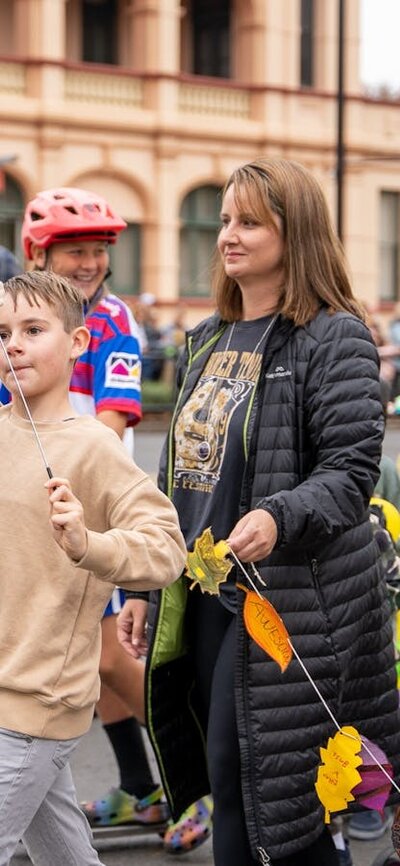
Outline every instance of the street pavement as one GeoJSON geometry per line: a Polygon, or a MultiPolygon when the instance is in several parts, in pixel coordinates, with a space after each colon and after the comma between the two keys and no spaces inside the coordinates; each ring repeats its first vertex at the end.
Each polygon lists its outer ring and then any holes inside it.
{"type": "MultiPolygon", "coordinates": [[[[194,852],[178,857],[173,857],[163,852],[162,841],[158,835],[153,834],[114,840],[102,840],[96,842],[103,866],[168,866],[176,862],[190,866],[213,866],[212,846],[210,840],[194,852]]],[[[117,769],[111,748],[98,720],[95,719],[90,731],[83,739],[74,757],[72,766],[79,799],[90,799],[99,796],[113,785],[118,785],[117,769]]],[[[159,456],[165,436],[165,431],[158,422],[157,429],[153,429],[147,425],[141,432],[140,426],[135,435],[135,460],[147,472],[155,477],[159,456]]],[[[383,866],[384,860],[380,855],[391,850],[390,830],[382,839],[370,842],[351,840],[351,851],[354,866],[383,866]]],[[[389,423],[385,438],[384,451],[394,460],[400,452],[400,419],[389,423]]],[[[29,866],[30,862],[21,846],[10,862],[10,866],[29,866]]],[[[156,767],[149,749],[149,753],[156,777],[156,767]]]]}

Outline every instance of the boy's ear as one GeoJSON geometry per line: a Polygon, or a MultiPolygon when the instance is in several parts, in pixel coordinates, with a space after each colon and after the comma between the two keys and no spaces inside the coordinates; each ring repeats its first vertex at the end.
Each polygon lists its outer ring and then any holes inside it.
{"type": "Polygon", "coordinates": [[[35,244],[31,244],[31,258],[36,268],[41,269],[45,269],[46,262],[47,250],[40,247],[35,244]]]}
{"type": "Polygon", "coordinates": [[[84,326],[79,326],[72,331],[71,336],[72,340],[71,355],[71,360],[75,360],[81,355],[85,352],[88,347],[90,340],[90,333],[88,329],[84,326]]]}

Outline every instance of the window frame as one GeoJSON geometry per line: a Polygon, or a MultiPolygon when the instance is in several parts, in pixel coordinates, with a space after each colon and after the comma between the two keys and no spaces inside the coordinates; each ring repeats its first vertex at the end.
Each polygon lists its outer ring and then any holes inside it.
{"type": "Polygon", "coordinates": [[[119,7],[118,0],[81,0],[81,24],[82,28],[81,45],[81,52],[82,62],[112,65],[118,65],[119,61],[118,38],[118,17],[119,7]],[[99,44],[97,36],[101,27],[102,37],[107,36],[99,56],[96,54],[99,44]],[[104,9],[103,15],[95,14],[90,15],[90,10],[95,9],[104,9]],[[89,50],[92,46],[96,49],[94,53],[89,50]],[[102,51],[105,46],[107,51],[102,51]],[[100,22],[100,18],[105,19],[100,22]]]}
{"type": "Polygon", "coordinates": [[[185,299],[189,298],[198,299],[210,297],[210,278],[214,249],[215,251],[220,225],[220,206],[219,197],[222,188],[215,184],[209,183],[194,188],[182,200],[180,211],[179,258],[180,263],[179,280],[179,296],[185,299]],[[213,195],[215,203],[214,213],[210,219],[199,214],[201,203],[198,196],[200,192],[204,195],[205,190],[213,195]],[[206,240],[206,246],[209,245],[206,269],[208,274],[207,285],[202,286],[202,275],[205,271],[205,265],[203,253],[203,243],[199,243],[199,232],[202,241],[206,240]],[[190,279],[186,280],[182,266],[187,260],[190,279]],[[186,251],[182,249],[186,243],[186,251]]]}
{"type": "Polygon", "coordinates": [[[187,0],[186,8],[189,24],[191,47],[191,59],[189,73],[207,77],[228,79],[232,78],[232,0],[220,0],[216,9],[215,0],[187,0]]]}
{"type": "Polygon", "coordinates": [[[141,291],[141,269],[142,247],[142,227],[141,223],[127,221],[127,227],[119,237],[115,245],[109,246],[111,276],[107,280],[113,293],[121,297],[138,296],[141,291]],[[117,284],[118,274],[118,267],[117,263],[126,252],[124,245],[130,236],[132,241],[131,249],[132,253],[131,258],[131,265],[128,261],[128,268],[130,268],[132,273],[132,279],[127,288],[117,284]]]}
{"type": "Polygon", "coordinates": [[[379,301],[384,304],[395,303],[400,299],[400,191],[383,189],[380,191],[379,208],[379,225],[380,229],[379,238],[379,301]],[[388,289],[384,285],[387,275],[389,275],[388,289]],[[389,212],[389,203],[393,203],[392,213],[389,212]],[[384,209],[387,201],[387,212],[385,216],[384,209]]]}
{"type": "Polygon", "coordinates": [[[315,7],[314,0],[300,0],[300,68],[299,72],[300,78],[300,86],[306,88],[311,88],[315,86],[315,7]]]}
{"type": "Polygon", "coordinates": [[[4,190],[0,192],[0,244],[7,247],[17,258],[21,262],[23,262],[23,253],[21,241],[21,232],[24,210],[24,199],[23,190],[15,179],[4,173],[4,190]],[[3,227],[6,230],[3,235],[3,227]]]}

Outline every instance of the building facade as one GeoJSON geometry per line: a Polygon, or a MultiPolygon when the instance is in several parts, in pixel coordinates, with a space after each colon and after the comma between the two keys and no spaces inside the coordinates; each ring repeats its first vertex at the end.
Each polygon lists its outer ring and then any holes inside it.
{"type": "MultiPolygon", "coordinates": [[[[338,0],[0,0],[0,167],[3,171],[0,192],[0,242],[17,250],[23,204],[39,189],[56,186],[82,186],[104,195],[130,225],[113,252],[113,289],[130,297],[146,292],[156,296],[161,317],[167,317],[175,303],[184,301],[194,322],[213,308],[210,293],[210,263],[218,226],[220,186],[234,167],[259,155],[282,155],[308,166],[323,184],[335,220],[338,122],[338,0]]],[[[349,0],[346,5],[344,49],[345,90],[343,212],[343,238],[356,293],[372,307],[390,314],[399,296],[400,194],[400,114],[398,102],[368,98],[362,91],[359,76],[359,1],[349,0]]]]}

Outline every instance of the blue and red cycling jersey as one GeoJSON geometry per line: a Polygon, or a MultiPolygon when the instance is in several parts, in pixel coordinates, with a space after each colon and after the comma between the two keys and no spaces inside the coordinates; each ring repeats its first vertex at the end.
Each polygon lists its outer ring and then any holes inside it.
{"type": "Polygon", "coordinates": [[[112,294],[107,294],[86,317],[85,323],[91,334],[88,350],[76,361],[71,381],[70,390],[71,403],[78,413],[95,415],[102,411],[111,410],[128,414],[127,426],[134,426],[142,418],[141,399],[141,356],[139,338],[139,330],[131,312],[125,303],[112,294]]]}

